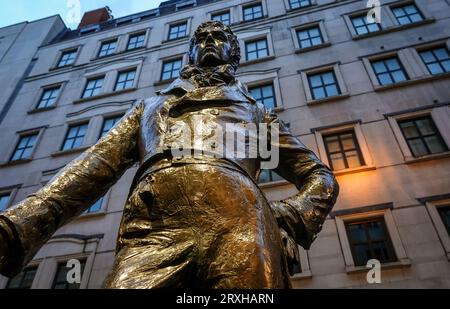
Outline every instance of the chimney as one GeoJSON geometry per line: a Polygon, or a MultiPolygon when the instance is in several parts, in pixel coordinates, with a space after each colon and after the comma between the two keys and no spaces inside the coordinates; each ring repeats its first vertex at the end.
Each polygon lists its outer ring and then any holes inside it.
{"type": "Polygon", "coordinates": [[[109,7],[105,6],[107,7],[105,7],[87,12],[85,12],[80,23],[78,27],[78,29],[83,28],[88,26],[102,23],[107,21],[113,18],[114,17],[110,14],[112,13],[109,7]]]}

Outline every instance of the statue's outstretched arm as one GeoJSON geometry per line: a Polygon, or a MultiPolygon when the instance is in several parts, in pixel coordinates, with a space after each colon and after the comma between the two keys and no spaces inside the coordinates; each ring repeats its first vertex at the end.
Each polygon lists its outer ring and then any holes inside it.
{"type": "Polygon", "coordinates": [[[313,152],[305,147],[299,139],[293,136],[282,122],[277,117],[274,113],[265,112],[265,122],[271,124],[275,123],[279,124],[279,143],[271,141],[272,147],[279,148],[279,164],[275,171],[281,176],[296,186],[299,191],[297,194],[285,200],[271,203],[272,209],[274,210],[279,226],[285,230],[289,236],[293,238],[295,242],[308,249],[315,238],[317,233],[322,229],[322,225],[333,206],[336,200],[339,190],[338,184],[333,174],[327,166],[321,162],[313,152]]]}
{"type": "Polygon", "coordinates": [[[16,275],[33,257],[42,246],[47,242],[57,229],[79,215],[104,194],[138,158],[138,146],[140,123],[144,103],[141,102],[126,114],[118,124],[103,138],[95,145],[87,150],[63,169],[44,187],[15,206],[0,214],[0,273],[10,277],[16,275]]]}

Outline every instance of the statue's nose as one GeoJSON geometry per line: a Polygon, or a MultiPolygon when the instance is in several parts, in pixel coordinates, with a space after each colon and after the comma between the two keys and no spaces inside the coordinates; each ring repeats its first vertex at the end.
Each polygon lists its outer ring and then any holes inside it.
{"type": "Polygon", "coordinates": [[[209,33],[206,38],[206,43],[212,43],[210,42],[214,43],[215,41],[211,33],[209,33]]]}

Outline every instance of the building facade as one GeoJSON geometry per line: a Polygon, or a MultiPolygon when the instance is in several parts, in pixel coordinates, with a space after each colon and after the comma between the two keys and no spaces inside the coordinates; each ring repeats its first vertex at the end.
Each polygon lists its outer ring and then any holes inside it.
{"type": "MultiPolygon", "coordinates": [[[[450,288],[450,90],[450,4],[447,0],[381,1],[381,24],[367,18],[366,0],[283,0],[173,1],[162,2],[161,7],[126,17],[85,23],[77,30],[42,29],[44,39],[29,48],[34,65],[23,71],[24,77],[5,113],[0,125],[0,206],[4,209],[17,203],[46,184],[57,172],[100,138],[138,99],[150,97],[170,83],[186,63],[189,38],[200,23],[216,18],[230,25],[239,38],[243,55],[237,77],[246,85],[257,100],[274,109],[300,139],[334,170],[341,188],[340,196],[321,233],[309,251],[300,250],[301,262],[291,280],[294,288],[450,288]],[[372,258],[381,262],[381,283],[370,284],[367,280],[367,262],[372,258]]],[[[117,233],[128,192],[136,167],[128,171],[106,195],[81,216],[59,230],[39,252],[24,272],[14,279],[0,278],[0,288],[100,288],[114,260],[117,233]],[[65,279],[67,260],[81,260],[82,276],[80,284],[68,284],[65,279]]],[[[260,178],[262,188],[270,200],[283,199],[295,193],[297,189],[272,172],[266,170],[260,178]]],[[[0,63],[2,73],[14,71],[0,63]]]]}

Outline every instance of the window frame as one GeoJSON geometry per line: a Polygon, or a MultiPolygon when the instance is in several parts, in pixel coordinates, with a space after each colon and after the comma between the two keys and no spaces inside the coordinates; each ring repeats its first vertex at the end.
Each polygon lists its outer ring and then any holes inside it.
{"type": "MultiPolygon", "coordinates": [[[[121,118],[122,119],[125,114],[126,113],[120,112],[122,113],[116,113],[105,115],[103,115],[99,133],[98,136],[98,140],[100,140],[103,136],[104,126],[106,122],[107,121],[113,119],[119,119],[114,125],[116,125],[121,118]]],[[[106,135],[109,131],[107,131],[106,135]]]]}
{"type": "Polygon", "coordinates": [[[444,250],[447,258],[450,262],[450,236],[449,232],[442,219],[438,209],[441,207],[446,207],[450,206],[450,198],[438,199],[432,197],[430,198],[419,199],[425,206],[438,235],[444,250]]]}
{"type": "Polygon", "coordinates": [[[326,29],[325,24],[323,20],[314,21],[314,22],[298,25],[290,28],[295,50],[295,53],[300,53],[321,48],[327,47],[331,45],[326,29]],[[314,27],[318,27],[321,35],[322,43],[320,44],[314,45],[307,47],[301,47],[298,35],[298,32],[306,30],[314,27]]]}
{"type": "Polygon", "coordinates": [[[253,31],[249,31],[243,32],[238,34],[238,39],[241,51],[246,52],[247,48],[246,44],[252,42],[265,39],[267,43],[268,55],[264,57],[251,60],[247,60],[247,54],[243,55],[241,60],[240,67],[241,67],[271,60],[275,58],[275,54],[271,32],[271,28],[267,27],[253,31]]]}
{"type": "Polygon", "coordinates": [[[391,56],[393,57],[388,57],[375,59],[371,60],[370,63],[372,70],[377,79],[378,85],[382,86],[383,87],[387,87],[400,84],[407,82],[411,79],[402,62],[398,56],[391,56]],[[396,82],[393,77],[392,72],[395,72],[389,69],[386,63],[386,61],[392,60],[394,59],[397,61],[400,68],[400,69],[394,71],[401,71],[403,74],[405,78],[404,80],[396,82]],[[375,70],[374,63],[378,63],[376,62],[383,62],[383,64],[387,69],[388,70],[384,73],[379,73],[375,70]],[[384,84],[382,84],[382,83],[379,76],[380,74],[384,74],[387,73],[392,81],[392,83],[384,84]]]}
{"type": "Polygon", "coordinates": [[[58,51],[57,56],[51,68],[51,70],[55,70],[67,68],[75,66],[79,57],[81,53],[81,45],[77,45],[79,46],[74,46],[60,50],[58,51]],[[70,51],[74,51],[76,55],[72,63],[64,66],[59,66],[59,64],[64,54],[70,52],[70,51]]]}
{"type": "MultiPolygon", "coordinates": [[[[132,68],[121,69],[123,70],[118,70],[117,73],[114,84],[113,91],[114,92],[128,91],[131,89],[137,88],[136,87],[138,80],[138,67],[130,67],[132,68]],[[128,78],[128,74],[134,71],[134,76],[132,82],[133,80],[131,87],[124,88],[118,89],[119,81],[121,74],[127,74],[127,78],[128,78]]],[[[125,86],[130,80],[126,79],[125,78],[125,82],[121,82],[119,83],[124,83],[125,86]]]]}
{"type": "MultiPolygon", "coordinates": [[[[350,247],[352,254],[353,260],[355,261],[356,252],[354,246],[361,243],[355,241],[351,239],[349,226],[357,224],[366,224],[372,222],[381,222],[382,224],[385,235],[384,242],[388,242],[386,248],[392,255],[389,259],[380,263],[390,263],[398,261],[395,252],[387,227],[386,223],[383,216],[375,217],[360,219],[348,220],[345,222],[345,226],[350,247]]],[[[373,250],[372,245],[372,241],[369,236],[367,229],[365,229],[365,233],[369,241],[363,243],[368,245],[371,251],[373,250]]],[[[366,264],[358,265],[355,264],[356,267],[360,266],[364,266],[368,263],[366,260],[366,264]]]]}
{"type": "MultiPolygon", "coordinates": [[[[35,273],[32,280],[30,287],[24,288],[22,287],[16,288],[22,290],[28,289],[32,289],[34,285],[35,280],[36,280],[38,274],[39,266],[38,264],[33,264],[35,265],[31,265],[24,268],[17,276],[22,274],[26,271],[32,269],[34,269],[35,273]]],[[[4,289],[10,289],[9,286],[10,282],[16,277],[12,278],[8,278],[8,279],[6,282],[4,289]]],[[[21,283],[23,283],[24,277],[23,277],[21,281],[21,283]]]]}
{"type": "MultiPolygon", "coordinates": [[[[434,77],[444,76],[450,74],[450,71],[435,74],[431,73],[431,71],[428,66],[428,65],[423,58],[422,55],[423,52],[431,51],[442,48],[446,50],[449,55],[450,55],[450,48],[444,43],[440,43],[438,44],[434,44],[426,46],[422,46],[418,48],[414,49],[417,54],[418,58],[425,69],[425,75],[431,76],[434,77]]],[[[442,64],[438,61],[440,67],[443,68],[442,64]]],[[[434,52],[433,55],[435,57],[434,52]]]]}
{"type": "Polygon", "coordinates": [[[230,26],[234,23],[233,20],[233,14],[232,9],[224,9],[216,11],[215,11],[208,13],[208,20],[214,20],[213,17],[216,16],[221,16],[224,14],[228,14],[229,16],[229,24],[226,26],[230,26]]]}
{"type": "Polygon", "coordinates": [[[177,77],[173,77],[173,63],[179,61],[181,62],[180,71],[179,71],[180,73],[183,68],[184,60],[182,56],[181,57],[177,57],[166,59],[161,59],[161,68],[160,73],[159,82],[163,83],[170,82],[174,80],[179,77],[179,73],[177,77]],[[167,79],[163,79],[163,76],[165,72],[164,69],[165,65],[169,63],[172,63],[172,68],[170,72],[171,72],[171,77],[167,79]]]}
{"type": "Polygon", "coordinates": [[[307,105],[316,104],[345,98],[349,96],[348,90],[344,80],[341,72],[339,63],[334,63],[329,65],[321,66],[316,68],[306,69],[298,72],[301,76],[303,88],[306,96],[306,101],[307,105]],[[311,75],[328,72],[329,71],[333,72],[338,86],[340,90],[340,94],[333,96],[327,97],[320,99],[314,99],[310,86],[309,77],[311,75]]]}
{"type": "Polygon", "coordinates": [[[15,186],[3,187],[5,188],[0,188],[0,196],[4,196],[8,195],[9,196],[7,204],[5,205],[5,209],[1,210],[0,211],[4,211],[8,209],[15,204],[13,202],[16,196],[21,185],[13,185],[15,186]]]}
{"type": "Polygon", "coordinates": [[[434,108],[429,108],[413,112],[400,113],[392,115],[385,115],[397,141],[404,159],[404,163],[414,163],[429,159],[449,155],[450,151],[418,157],[414,157],[399,125],[399,121],[418,118],[426,116],[430,116],[434,123],[448,149],[450,144],[450,134],[445,135],[446,123],[446,117],[449,117],[450,112],[446,106],[442,107],[434,108]]]}
{"type": "Polygon", "coordinates": [[[147,31],[143,31],[139,32],[136,32],[129,34],[127,38],[126,51],[132,51],[140,49],[145,48],[147,43],[147,31]],[[134,43],[135,47],[131,48],[130,49],[131,40],[137,37],[143,37],[142,41],[141,42],[142,45],[138,46],[136,46],[137,44],[140,40],[139,40],[134,43]]]}
{"type": "Polygon", "coordinates": [[[87,100],[93,98],[95,98],[104,94],[105,82],[107,81],[106,76],[107,75],[95,75],[97,76],[93,76],[87,77],[84,85],[83,90],[81,95],[80,100],[87,100]],[[90,96],[85,96],[86,91],[88,86],[91,81],[97,81],[99,80],[102,79],[102,85],[98,94],[92,95],[92,90],[90,96]]]}
{"type": "MultiPolygon", "coordinates": [[[[427,20],[427,18],[420,7],[419,7],[415,1],[402,1],[402,2],[389,5],[389,10],[392,15],[394,21],[396,25],[396,26],[401,27],[408,26],[416,24],[419,24],[427,20]],[[412,22],[410,22],[406,24],[401,24],[398,20],[397,16],[395,15],[394,10],[403,7],[409,6],[410,5],[414,5],[422,19],[420,21],[412,22]]],[[[411,21],[411,20],[408,14],[408,19],[411,21]]]]}
{"type": "Polygon", "coordinates": [[[362,151],[358,141],[355,130],[350,130],[344,131],[323,135],[322,136],[324,143],[327,155],[329,165],[332,171],[336,172],[344,170],[360,168],[366,165],[362,151]],[[360,164],[359,166],[350,168],[348,162],[342,142],[341,135],[347,134],[351,133],[353,142],[355,147],[352,151],[356,151],[359,159],[360,164]],[[333,137],[337,135],[340,148],[339,152],[343,155],[342,157],[344,162],[345,168],[337,170],[334,169],[332,161],[331,156],[335,152],[331,153],[328,144],[326,140],[327,137],[333,137]]]}
{"type": "Polygon", "coordinates": [[[392,213],[393,206],[390,202],[388,205],[381,207],[376,207],[379,205],[351,209],[352,213],[339,215],[334,215],[332,212],[332,217],[334,217],[336,225],[344,259],[346,272],[351,273],[367,271],[366,265],[360,266],[356,266],[354,260],[350,242],[347,234],[346,223],[355,221],[383,217],[386,227],[387,233],[390,238],[394,252],[398,260],[394,262],[381,263],[381,268],[404,267],[409,267],[411,262],[407,255],[399,234],[396,222],[392,213]]]}
{"type": "MultiPolygon", "coordinates": [[[[251,40],[247,40],[244,42],[245,46],[245,61],[248,62],[253,61],[257,61],[271,56],[270,54],[269,43],[267,39],[267,37],[263,37],[251,40]],[[256,49],[255,50],[257,57],[253,59],[249,59],[248,54],[249,56],[248,45],[250,44],[255,44],[256,49]],[[265,42],[265,48],[267,54],[264,56],[259,57],[259,53],[258,44],[260,42],[265,42]]],[[[265,50],[264,49],[260,49],[263,50],[265,50]]]]}
{"type": "Polygon", "coordinates": [[[15,164],[24,162],[25,163],[33,160],[44,131],[46,127],[46,126],[37,128],[31,129],[29,129],[17,132],[16,133],[15,141],[13,145],[14,145],[9,152],[7,158],[7,162],[11,164],[15,164]],[[16,160],[12,160],[13,156],[15,153],[20,141],[23,136],[34,135],[36,134],[37,135],[34,147],[33,148],[29,158],[16,160]]]}
{"type": "Polygon", "coordinates": [[[44,111],[56,108],[60,99],[61,99],[62,93],[65,87],[66,82],[62,82],[58,83],[42,86],[39,91],[30,110],[29,113],[32,112],[44,111]],[[57,97],[56,97],[54,105],[52,105],[45,107],[39,107],[40,104],[42,100],[44,93],[48,90],[53,89],[57,89],[55,88],[59,88],[59,92],[57,97]]]}
{"type": "MultiPolygon", "coordinates": [[[[78,150],[83,149],[86,145],[89,132],[89,125],[90,125],[89,121],[82,121],[78,122],[72,123],[67,124],[67,128],[64,137],[63,141],[59,149],[59,152],[74,152],[78,150]],[[68,149],[64,149],[68,136],[70,132],[71,128],[83,126],[84,125],[86,125],[86,131],[81,144],[78,147],[68,149]]],[[[75,139],[79,138],[77,136],[75,139]]],[[[72,147],[73,147],[73,143],[72,142],[72,147]]]]}
{"type": "Polygon", "coordinates": [[[118,53],[119,47],[119,38],[117,37],[113,38],[111,38],[104,40],[100,41],[99,44],[98,50],[96,52],[96,56],[95,58],[99,59],[103,59],[109,57],[110,57],[118,53]],[[109,54],[101,56],[102,49],[105,44],[109,44],[113,42],[115,42],[116,45],[113,51],[109,54]]]}
{"type": "MultiPolygon", "coordinates": [[[[265,12],[264,7],[261,1],[258,1],[250,3],[245,3],[242,7],[241,11],[242,15],[242,21],[245,22],[249,22],[263,19],[265,16],[265,12]],[[245,10],[251,8],[254,8],[258,6],[262,7],[261,8],[261,16],[259,17],[254,17],[251,19],[245,19],[246,13],[245,15],[245,10]]],[[[254,10],[252,9],[252,16],[254,16],[254,10]]]]}
{"type": "MultiPolygon", "coordinates": [[[[190,34],[190,19],[185,19],[174,22],[171,22],[168,26],[166,40],[164,41],[169,42],[179,40],[187,38],[190,34]],[[186,32],[184,36],[178,36],[175,38],[170,38],[171,32],[172,27],[183,25],[184,23],[186,26],[186,32]]],[[[179,32],[180,31],[176,32],[179,33],[179,32]]]]}
{"type": "MultiPolygon", "coordinates": [[[[272,82],[262,83],[248,87],[249,93],[251,94],[252,89],[259,88],[260,90],[260,92],[261,96],[263,92],[262,88],[264,88],[269,86],[273,89],[272,90],[274,105],[273,107],[267,107],[264,103],[260,103],[266,107],[264,108],[273,110],[277,109],[279,107],[275,90],[275,86],[273,82],[272,80],[272,82]]],[[[262,97],[263,100],[266,98],[262,97]]]]}

